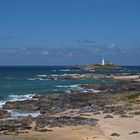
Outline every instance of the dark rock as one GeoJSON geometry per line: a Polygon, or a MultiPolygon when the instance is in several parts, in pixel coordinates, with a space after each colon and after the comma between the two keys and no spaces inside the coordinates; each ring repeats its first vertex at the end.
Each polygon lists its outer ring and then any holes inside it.
{"type": "Polygon", "coordinates": [[[101,112],[95,112],[92,114],[97,115],[101,114],[101,112]]]}
{"type": "Polygon", "coordinates": [[[41,132],[52,131],[53,131],[53,130],[41,128],[36,128],[35,131],[41,132]]]}
{"type": "Polygon", "coordinates": [[[26,100],[24,101],[19,101],[9,102],[5,102],[7,103],[3,105],[3,109],[19,109],[25,111],[23,110],[28,111],[35,111],[39,110],[39,107],[35,104],[38,103],[34,100],[26,100]]]}
{"type": "Polygon", "coordinates": [[[0,120],[0,131],[6,131],[4,130],[15,131],[28,129],[29,131],[31,129],[30,122],[28,122],[28,119],[14,119],[12,120],[0,120]]]}
{"type": "Polygon", "coordinates": [[[131,134],[129,135],[134,134],[138,134],[140,132],[136,131],[134,131],[128,134],[131,134]]]}
{"type": "Polygon", "coordinates": [[[107,88],[108,86],[104,84],[89,84],[87,85],[81,85],[82,88],[89,89],[102,90],[107,90],[107,88]]]}
{"type": "Polygon", "coordinates": [[[73,66],[69,66],[68,69],[73,70],[80,70],[81,68],[81,66],[77,65],[73,66]]]}
{"type": "Polygon", "coordinates": [[[79,111],[77,112],[80,113],[84,113],[95,112],[97,110],[93,108],[95,107],[89,106],[84,106],[86,107],[81,107],[79,111]]]}
{"type": "Polygon", "coordinates": [[[54,127],[59,127],[68,125],[72,126],[79,125],[96,125],[97,121],[96,119],[91,118],[75,117],[66,116],[56,117],[50,117],[40,116],[36,118],[37,127],[40,128],[44,128],[45,126],[54,127]]]}
{"type": "Polygon", "coordinates": [[[121,118],[131,118],[135,116],[124,114],[120,115],[121,118]]]}
{"type": "Polygon", "coordinates": [[[104,118],[115,118],[113,116],[108,114],[109,115],[104,116],[104,118]]]}
{"type": "Polygon", "coordinates": [[[119,137],[121,135],[117,133],[112,133],[111,136],[115,136],[119,137]]]}
{"type": "Polygon", "coordinates": [[[136,115],[140,115],[140,111],[139,112],[135,112],[132,114],[136,115]]]}

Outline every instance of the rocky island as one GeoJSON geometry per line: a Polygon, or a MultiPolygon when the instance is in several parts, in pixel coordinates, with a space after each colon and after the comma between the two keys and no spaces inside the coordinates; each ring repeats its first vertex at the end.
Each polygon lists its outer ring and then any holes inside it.
{"type": "Polygon", "coordinates": [[[86,71],[95,70],[119,70],[124,69],[122,67],[112,64],[103,64],[105,65],[99,64],[86,64],[88,65],[79,66],[79,65],[67,67],[72,70],[82,70],[86,71]]]}

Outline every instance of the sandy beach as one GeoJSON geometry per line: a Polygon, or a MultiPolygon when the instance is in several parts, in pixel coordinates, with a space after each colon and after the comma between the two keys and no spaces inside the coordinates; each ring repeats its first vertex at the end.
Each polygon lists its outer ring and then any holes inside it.
{"type": "Polygon", "coordinates": [[[139,80],[140,79],[140,75],[122,75],[120,76],[113,76],[114,79],[121,80],[135,80],[135,79],[139,80]]]}
{"type": "Polygon", "coordinates": [[[99,119],[99,122],[97,126],[68,126],[60,128],[52,128],[53,131],[48,132],[41,134],[43,133],[37,133],[31,132],[28,134],[24,134],[21,136],[26,137],[33,138],[37,140],[56,140],[57,137],[57,140],[95,140],[130,140],[134,139],[135,140],[139,140],[140,136],[140,116],[136,116],[131,118],[121,118],[118,116],[112,116],[115,118],[104,118],[104,115],[98,115],[93,117],[99,119]],[[113,135],[114,133],[114,136],[110,136],[113,135]]]}
{"type": "Polygon", "coordinates": [[[36,140],[56,140],[57,137],[57,140],[130,140],[134,139],[135,140],[139,140],[140,136],[140,116],[128,117],[122,118],[118,116],[112,115],[110,115],[114,117],[112,118],[103,118],[107,115],[103,114],[96,115],[90,114],[86,114],[89,118],[93,117],[97,119],[99,119],[98,125],[96,126],[81,125],[77,126],[68,126],[60,127],[48,128],[49,131],[43,132],[36,132],[32,130],[27,133],[19,133],[18,137],[20,137],[20,139],[16,137],[4,136],[0,136],[0,140],[27,140],[31,139],[36,140]]]}
{"type": "Polygon", "coordinates": [[[140,136],[140,116],[136,116],[131,118],[121,118],[117,116],[114,116],[114,118],[103,119],[103,118],[100,119],[99,124],[100,129],[104,132],[105,137],[108,137],[108,139],[113,140],[130,140],[134,139],[135,140],[139,140],[140,136]],[[113,135],[115,136],[110,136],[113,135]]]}

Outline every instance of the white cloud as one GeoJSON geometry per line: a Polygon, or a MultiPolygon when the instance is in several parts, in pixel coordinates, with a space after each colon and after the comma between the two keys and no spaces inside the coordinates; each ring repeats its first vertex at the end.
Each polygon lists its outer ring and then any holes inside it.
{"type": "Polygon", "coordinates": [[[110,44],[106,47],[112,49],[117,47],[118,46],[114,43],[110,44]]]}
{"type": "Polygon", "coordinates": [[[73,55],[73,53],[69,53],[68,56],[72,57],[73,55]]]}
{"type": "Polygon", "coordinates": [[[48,50],[46,48],[45,50],[41,50],[40,53],[43,55],[48,56],[50,54],[48,50]]]}

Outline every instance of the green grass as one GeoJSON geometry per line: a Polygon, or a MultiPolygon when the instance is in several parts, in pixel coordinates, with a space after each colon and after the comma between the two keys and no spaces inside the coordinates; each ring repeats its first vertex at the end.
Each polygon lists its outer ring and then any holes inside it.
{"type": "Polygon", "coordinates": [[[134,93],[136,94],[129,95],[128,94],[127,99],[129,99],[129,100],[138,98],[140,95],[140,93],[134,93]]]}

